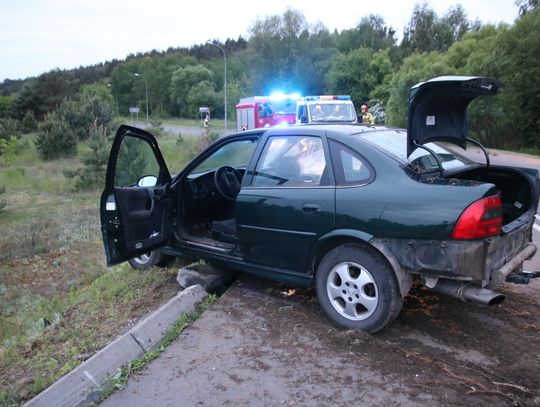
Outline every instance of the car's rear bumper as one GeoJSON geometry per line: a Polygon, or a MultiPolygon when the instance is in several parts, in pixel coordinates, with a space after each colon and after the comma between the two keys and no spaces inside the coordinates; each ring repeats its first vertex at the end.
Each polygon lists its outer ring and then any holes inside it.
{"type": "Polygon", "coordinates": [[[408,273],[417,274],[427,277],[451,279],[480,282],[480,286],[485,286],[495,278],[494,286],[499,286],[508,274],[521,267],[523,262],[534,255],[536,248],[530,241],[532,225],[532,221],[504,235],[478,240],[435,240],[393,239],[375,238],[374,246],[379,247],[384,246],[386,254],[390,253],[399,265],[408,273]]]}

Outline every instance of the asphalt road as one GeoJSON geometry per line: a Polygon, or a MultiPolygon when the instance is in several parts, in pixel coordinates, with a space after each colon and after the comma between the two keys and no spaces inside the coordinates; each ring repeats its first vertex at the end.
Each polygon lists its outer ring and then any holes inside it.
{"type": "MultiPolygon", "coordinates": [[[[162,124],[161,127],[163,130],[174,134],[182,134],[183,136],[187,136],[198,137],[204,135],[204,130],[201,125],[201,127],[186,127],[174,125],[166,124],[162,124]]],[[[145,122],[130,122],[127,124],[144,129],[148,127],[145,122]]],[[[235,123],[229,123],[233,127],[226,131],[222,130],[219,131],[220,135],[231,134],[235,132],[235,123]]],[[[209,129],[212,131],[212,128],[209,129]]]]}

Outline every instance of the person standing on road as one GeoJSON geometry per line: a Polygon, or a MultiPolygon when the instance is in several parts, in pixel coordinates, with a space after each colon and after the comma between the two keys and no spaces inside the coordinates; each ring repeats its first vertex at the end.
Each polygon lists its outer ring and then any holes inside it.
{"type": "Polygon", "coordinates": [[[363,104],[361,107],[361,111],[362,123],[369,124],[374,124],[374,117],[372,113],[370,113],[368,109],[369,109],[367,104],[363,104]]]}
{"type": "Polygon", "coordinates": [[[204,135],[208,135],[209,131],[209,120],[208,115],[207,115],[204,120],[203,125],[204,131],[204,135]]]}

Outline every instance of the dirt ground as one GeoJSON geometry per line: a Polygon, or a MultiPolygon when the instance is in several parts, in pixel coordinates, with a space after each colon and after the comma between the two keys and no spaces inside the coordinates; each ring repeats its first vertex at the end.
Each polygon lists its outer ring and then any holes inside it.
{"type": "Polygon", "coordinates": [[[434,293],[416,284],[406,299],[401,314],[389,328],[375,335],[340,329],[330,323],[319,306],[313,291],[243,276],[157,359],[129,381],[128,386],[105,401],[102,406],[202,405],[206,406],[241,405],[274,406],[381,405],[540,406],[540,354],[536,345],[540,337],[538,282],[529,287],[506,285],[503,291],[509,296],[505,303],[490,308],[466,303],[434,293]]]}
{"type": "MultiPolygon", "coordinates": [[[[540,351],[536,345],[540,340],[539,293],[540,285],[538,280],[526,287],[506,283],[502,290],[507,296],[507,301],[499,306],[487,307],[466,303],[434,292],[416,283],[405,300],[402,311],[395,322],[387,329],[373,336],[337,329],[328,329],[325,352],[332,352],[335,347],[349,346],[351,352],[361,352],[368,365],[374,366],[383,377],[398,377],[397,383],[408,383],[407,394],[409,398],[425,401],[426,389],[434,404],[471,405],[517,405],[540,406],[540,351]]],[[[322,318],[326,318],[317,303],[313,290],[288,291],[291,301],[305,302],[310,312],[322,318]]],[[[272,289],[273,296],[286,292],[272,289]]],[[[278,311],[277,318],[283,318],[278,311]]]]}

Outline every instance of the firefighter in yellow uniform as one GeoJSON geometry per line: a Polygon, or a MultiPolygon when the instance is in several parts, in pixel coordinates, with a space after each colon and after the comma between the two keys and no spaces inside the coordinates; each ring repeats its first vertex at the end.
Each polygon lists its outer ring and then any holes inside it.
{"type": "Polygon", "coordinates": [[[369,112],[367,104],[363,104],[361,107],[362,123],[369,124],[374,124],[374,118],[373,114],[369,112]]]}

